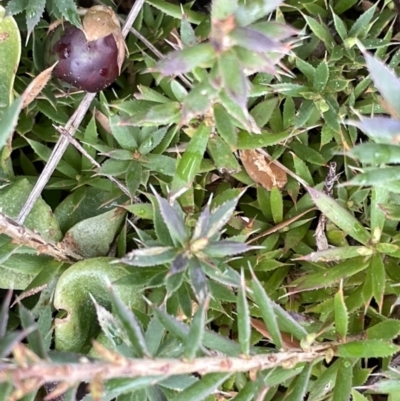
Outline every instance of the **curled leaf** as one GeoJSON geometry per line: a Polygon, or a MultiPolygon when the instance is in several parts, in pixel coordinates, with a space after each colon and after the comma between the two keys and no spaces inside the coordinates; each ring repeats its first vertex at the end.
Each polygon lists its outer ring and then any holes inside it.
{"type": "MultiPolygon", "coordinates": [[[[90,297],[90,293],[102,307],[111,309],[111,296],[108,290],[109,284],[129,274],[121,264],[110,264],[111,258],[102,257],[87,259],[77,263],[66,270],[61,276],[57,284],[54,295],[54,307],[59,310],[63,310],[68,313],[67,317],[55,319],[55,341],[56,349],[80,352],[90,350],[90,341],[98,335],[99,329],[96,319],[96,312],[95,307],[90,297]]],[[[140,292],[135,287],[114,285],[114,290],[124,303],[138,309],[143,309],[143,303],[140,292]]]]}
{"type": "Polygon", "coordinates": [[[22,108],[26,108],[39,94],[46,85],[51,78],[53,70],[58,63],[54,63],[51,67],[48,68],[43,71],[36,77],[32,81],[25,90],[22,96],[23,98],[22,108]]]}

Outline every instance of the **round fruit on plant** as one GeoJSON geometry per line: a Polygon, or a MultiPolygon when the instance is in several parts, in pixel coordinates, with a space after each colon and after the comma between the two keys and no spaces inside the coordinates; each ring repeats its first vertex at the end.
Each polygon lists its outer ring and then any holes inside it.
{"type": "Polygon", "coordinates": [[[105,7],[96,6],[86,11],[82,21],[82,29],[68,23],[58,25],[49,35],[46,47],[46,64],[51,65],[58,62],[53,71],[53,76],[87,92],[98,92],[113,83],[119,75],[125,54],[124,43],[118,21],[112,11],[105,7]]]}

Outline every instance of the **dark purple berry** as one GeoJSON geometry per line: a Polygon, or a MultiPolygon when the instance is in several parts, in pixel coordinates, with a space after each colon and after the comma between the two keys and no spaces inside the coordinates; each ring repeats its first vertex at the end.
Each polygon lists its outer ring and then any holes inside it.
{"type": "Polygon", "coordinates": [[[52,72],[54,76],[80,89],[90,92],[97,92],[105,88],[115,81],[119,75],[118,56],[118,48],[113,34],[88,42],[83,31],[67,22],[64,26],[59,26],[49,35],[48,52],[48,64],[51,65],[58,60],[58,63],[52,72]]]}

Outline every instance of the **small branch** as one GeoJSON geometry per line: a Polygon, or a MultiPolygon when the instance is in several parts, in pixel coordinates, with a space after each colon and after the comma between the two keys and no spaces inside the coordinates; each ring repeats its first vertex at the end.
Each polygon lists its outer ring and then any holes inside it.
{"type": "Polygon", "coordinates": [[[64,245],[60,243],[54,243],[45,239],[39,234],[32,231],[20,225],[12,219],[0,213],[0,233],[5,234],[14,240],[14,243],[32,248],[36,250],[38,254],[43,253],[51,256],[57,260],[69,262],[74,262],[83,258],[82,257],[69,249],[64,245]]]}
{"type": "MultiPolygon", "coordinates": [[[[57,166],[63,155],[69,143],[68,139],[64,136],[59,138],[59,139],[43,171],[23,207],[18,216],[17,221],[18,224],[22,225],[29,214],[57,166]]],[[[67,123],[64,128],[69,135],[73,137],[87,112],[92,102],[96,95],[96,93],[87,93],[77,109],[76,110],[67,123]]],[[[137,0],[131,10],[122,29],[123,36],[126,37],[132,25],[144,3],[145,0],[137,0]]]]}
{"type": "MultiPolygon", "coordinates": [[[[316,243],[318,251],[325,250],[329,248],[328,240],[326,236],[325,231],[327,220],[327,216],[321,213],[315,233],[316,243]]],[[[336,172],[336,162],[331,162],[329,165],[329,169],[326,178],[323,190],[324,193],[330,197],[332,197],[333,189],[334,185],[337,180],[339,175],[336,172]]]]}
{"type": "MultiPolygon", "coordinates": [[[[191,361],[187,361],[176,359],[131,359],[107,350],[96,343],[95,347],[103,356],[112,361],[104,362],[92,362],[60,365],[42,361],[23,367],[12,365],[8,367],[3,365],[0,371],[0,382],[8,382],[19,383],[23,381],[40,380],[42,385],[49,382],[64,382],[75,383],[81,381],[90,382],[96,377],[101,377],[103,381],[115,378],[130,378],[154,376],[164,378],[175,375],[198,373],[202,375],[212,373],[224,373],[246,372],[257,369],[261,370],[279,367],[294,368],[298,363],[311,362],[325,357],[325,351],[293,352],[285,352],[257,355],[242,358],[234,357],[207,357],[197,358],[191,361]]],[[[15,348],[24,347],[20,343],[15,348]]]]}

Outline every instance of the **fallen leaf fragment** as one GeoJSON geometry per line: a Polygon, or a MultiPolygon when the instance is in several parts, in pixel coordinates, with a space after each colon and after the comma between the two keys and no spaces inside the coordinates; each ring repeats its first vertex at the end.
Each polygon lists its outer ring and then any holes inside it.
{"type": "Polygon", "coordinates": [[[256,183],[261,185],[269,191],[274,187],[281,189],[287,184],[287,173],[272,162],[268,161],[265,157],[254,149],[240,151],[240,158],[246,171],[249,175],[256,183]]]}

